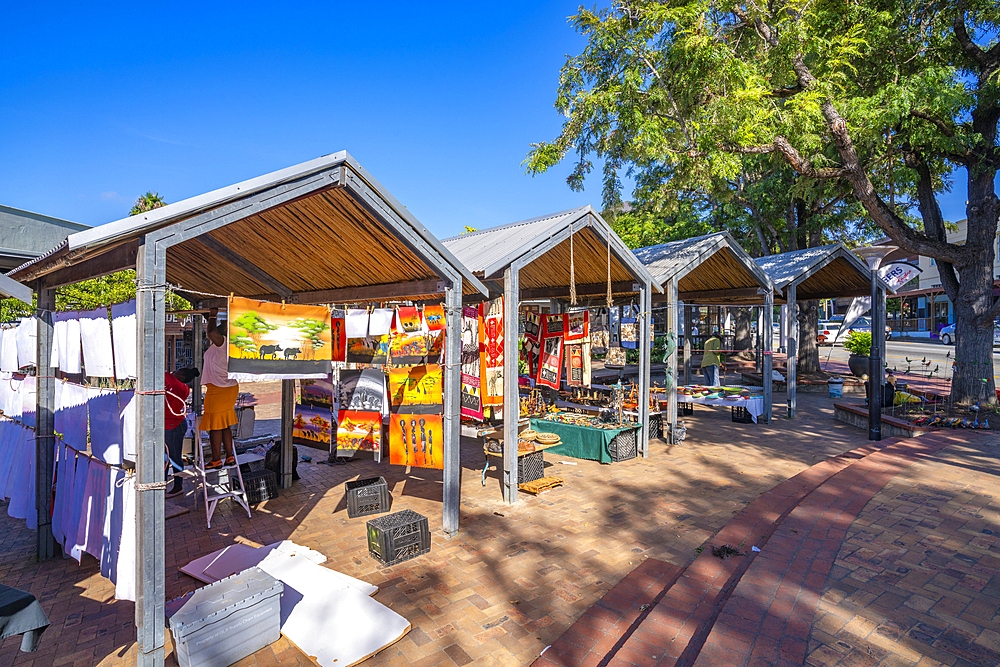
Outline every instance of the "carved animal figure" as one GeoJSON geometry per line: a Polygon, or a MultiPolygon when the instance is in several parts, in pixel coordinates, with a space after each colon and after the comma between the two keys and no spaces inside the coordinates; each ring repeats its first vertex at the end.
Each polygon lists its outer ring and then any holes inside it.
{"type": "Polygon", "coordinates": [[[265,345],[260,347],[260,359],[271,359],[273,360],[277,358],[277,353],[282,351],[281,346],[276,344],[274,345],[265,345]]]}
{"type": "Polygon", "coordinates": [[[292,359],[296,359],[301,353],[301,348],[288,348],[284,350],[284,359],[287,360],[292,359]]]}

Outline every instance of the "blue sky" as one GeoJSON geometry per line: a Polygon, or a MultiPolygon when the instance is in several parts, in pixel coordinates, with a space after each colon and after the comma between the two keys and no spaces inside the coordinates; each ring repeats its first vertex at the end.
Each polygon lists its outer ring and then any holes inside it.
{"type": "MultiPolygon", "coordinates": [[[[600,175],[591,178],[584,193],[573,193],[564,182],[571,165],[564,164],[539,177],[526,176],[521,165],[531,142],[554,139],[562,122],[552,105],[564,55],[581,51],[584,40],[566,23],[579,1],[493,3],[173,3],[152,9],[140,3],[119,5],[6,3],[4,40],[0,48],[0,203],[96,226],[125,216],[137,196],[154,189],[170,203],[345,148],[440,239],[461,232],[464,225],[483,228],[587,204],[600,208],[600,175]]],[[[964,183],[956,182],[955,193],[942,202],[946,218],[964,218],[964,183]]]]}

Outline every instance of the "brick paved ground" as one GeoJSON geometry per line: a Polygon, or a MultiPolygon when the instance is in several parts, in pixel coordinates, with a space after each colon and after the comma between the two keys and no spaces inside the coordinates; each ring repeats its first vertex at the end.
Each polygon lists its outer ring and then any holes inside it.
{"type": "MultiPolygon", "coordinates": [[[[800,396],[801,418],[794,421],[778,419],[770,426],[733,424],[726,409],[700,407],[687,420],[689,437],[680,447],[654,443],[650,458],[606,466],[580,460],[576,466],[560,465],[561,457],[547,455],[548,473],[565,477],[566,486],[509,508],[501,503],[496,470],[489,472],[487,487],[481,487],[482,449],[471,440],[463,444],[462,533],[450,541],[440,537],[441,476],[438,471],[410,470],[360,460],[345,466],[299,464],[302,480],[276,500],[260,505],[250,521],[229,507],[221,507],[210,531],[205,529],[202,509],[167,521],[167,595],[174,598],[200,585],[176,570],[188,560],[243,538],[261,544],[287,537],[327,554],[329,566],[381,586],[376,598],[408,618],[414,629],[402,640],[366,664],[415,665],[527,665],[616,584],[647,558],[684,567],[696,556],[695,550],[759,494],[816,463],[864,444],[865,433],[835,421],[826,396],[800,396]],[[394,510],[409,508],[428,516],[433,534],[432,553],[391,568],[379,569],[367,554],[363,519],[348,520],[343,497],[343,482],[376,474],[386,476],[394,496],[394,510]]],[[[112,601],[112,586],[100,577],[94,560],[33,562],[34,536],[0,507],[0,580],[39,595],[53,622],[38,654],[18,654],[14,638],[0,643],[0,665],[125,665],[134,639],[133,604],[112,601]]],[[[259,653],[248,665],[296,664],[305,659],[284,642],[259,653]]],[[[195,508],[193,494],[185,500],[195,508]]]]}

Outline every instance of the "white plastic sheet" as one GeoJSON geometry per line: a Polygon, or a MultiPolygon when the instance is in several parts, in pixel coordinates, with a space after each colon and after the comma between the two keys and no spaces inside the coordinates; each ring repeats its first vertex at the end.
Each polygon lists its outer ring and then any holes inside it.
{"type": "Polygon", "coordinates": [[[346,312],[346,338],[365,338],[368,334],[369,320],[368,311],[365,309],[348,309],[346,312]]]}
{"type": "Polygon", "coordinates": [[[111,310],[112,318],[112,334],[114,349],[114,356],[115,374],[118,379],[131,378],[136,378],[136,335],[137,330],[136,319],[136,303],[134,299],[124,303],[113,305],[111,310]]]}
{"type": "Polygon", "coordinates": [[[368,336],[383,336],[389,334],[394,313],[394,309],[374,309],[371,314],[368,326],[368,336]]]}
{"type": "Polygon", "coordinates": [[[114,369],[111,330],[106,308],[101,308],[80,313],[80,325],[84,364],[87,375],[95,377],[114,377],[114,369]]]}
{"type": "Polygon", "coordinates": [[[123,461],[124,445],[123,422],[119,405],[119,399],[116,391],[94,387],[89,387],[86,391],[86,407],[89,414],[91,441],[91,453],[100,460],[113,465],[121,465],[123,461]]]}

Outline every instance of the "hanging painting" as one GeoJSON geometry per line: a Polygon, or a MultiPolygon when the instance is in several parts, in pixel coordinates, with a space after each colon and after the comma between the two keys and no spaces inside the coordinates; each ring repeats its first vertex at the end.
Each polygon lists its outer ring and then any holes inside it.
{"type": "Polygon", "coordinates": [[[440,330],[438,331],[432,331],[427,334],[427,352],[426,363],[442,363],[446,331],[440,330]]]}
{"type": "Polygon", "coordinates": [[[444,330],[446,325],[443,306],[439,304],[437,305],[430,305],[425,307],[423,313],[424,320],[427,328],[431,332],[444,330]]]}
{"type": "Polygon", "coordinates": [[[463,311],[462,324],[461,377],[461,415],[482,422],[483,414],[480,373],[481,369],[479,351],[479,316],[478,309],[473,307],[465,307],[463,311]]]}
{"type": "Polygon", "coordinates": [[[392,413],[400,412],[414,414],[429,414],[443,412],[443,387],[441,365],[424,365],[391,369],[389,375],[389,388],[392,413]]]}
{"type": "Polygon", "coordinates": [[[481,304],[482,324],[480,331],[482,369],[481,373],[482,385],[482,401],[484,405],[503,405],[504,379],[504,312],[503,296],[494,300],[481,304]]]}
{"type": "Polygon", "coordinates": [[[480,382],[479,378],[462,374],[462,379],[460,401],[461,415],[481,422],[483,418],[483,412],[480,382]]]}
{"type": "Polygon", "coordinates": [[[390,464],[440,469],[443,468],[443,420],[441,415],[413,414],[391,414],[389,420],[390,464]]]}
{"type": "Polygon", "coordinates": [[[339,413],[337,432],[337,443],[338,455],[348,455],[360,449],[366,451],[379,451],[381,444],[382,413],[378,412],[346,410],[342,409],[339,413]]]}
{"type": "Polygon", "coordinates": [[[323,379],[305,379],[300,382],[301,390],[301,404],[308,405],[319,408],[332,409],[334,387],[330,377],[323,379]]]}
{"type": "Polygon", "coordinates": [[[637,313],[629,307],[626,307],[620,322],[620,335],[621,347],[625,349],[638,349],[638,336],[637,313]]]}
{"type": "Polygon", "coordinates": [[[395,321],[393,329],[396,333],[412,333],[422,331],[422,322],[420,314],[416,307],[400,307],[396,309],[395,321]]]}
{"type": "Polygon", "coordinates": [[[541,317],[539,313],[528,309],[524,314],[524,334],[526,339],[536,342],[540,340],[541,317]]]}
{"type": "Polygon", "coordinates": [[[385,398],[385,376],[381,371],[373,369],[363,370],[340,370],[340,380],[337,385],[338,399],[338,404],[341,411],[345,410],[383,413],[386,407],[385,398]]]}
{"type": "Polygon", "coordinates": [[[332,361],[342,362],[346,361],[347,340],[346,333],[346,311],[342,310],[334,310],[332,314],[332,336],[332,361]]]}
{"type": "Polygon", "coordinates": [[[296,404],[293,425],[293,444],[306,446],[329,451],[331,444],[331,434],[332,426],[330,409],[305,405],[296,404]]]}
{"type": "Polygon", "coordinates": [[[385,365],[388,361],[390,341],[390,336],[375,336],[362,338],[347,338],[347,344],[346,361],[350,363],[377,365],[385,365]]]}
{"type": "Polygon", "coordinates": [[[324,378],[329,374],[331,365],[331,316],[328,307],[272,303],[233,297],[229,299],[228,335],[229,347],[228,373],[232,379],[255,379],[261,376],[284,379],[301,378],[324,378]]]}
{"type": "Polygon", "coordinates": [[[562,361],[563,341],[562,337],[554,336],[543,340],[540,356],[537,383],[555,389],[559,389],[562,361]]]}
{"type": "Polygon", "coordinates": [[[565,317],[566,328],[564,337],[567,342],[581,340],[585,338],[589,335],[589,312],[585,310],[583,311],[567,313],[565,317]]]}
{"type": "Polygon", "coordinates": [[[389,353],[392,365],[397,367],[417,365],[425,363],[428,355],[427,342],[427,335],[421,332],[411,333],[395,334],[390,338],[389,353]]]}

